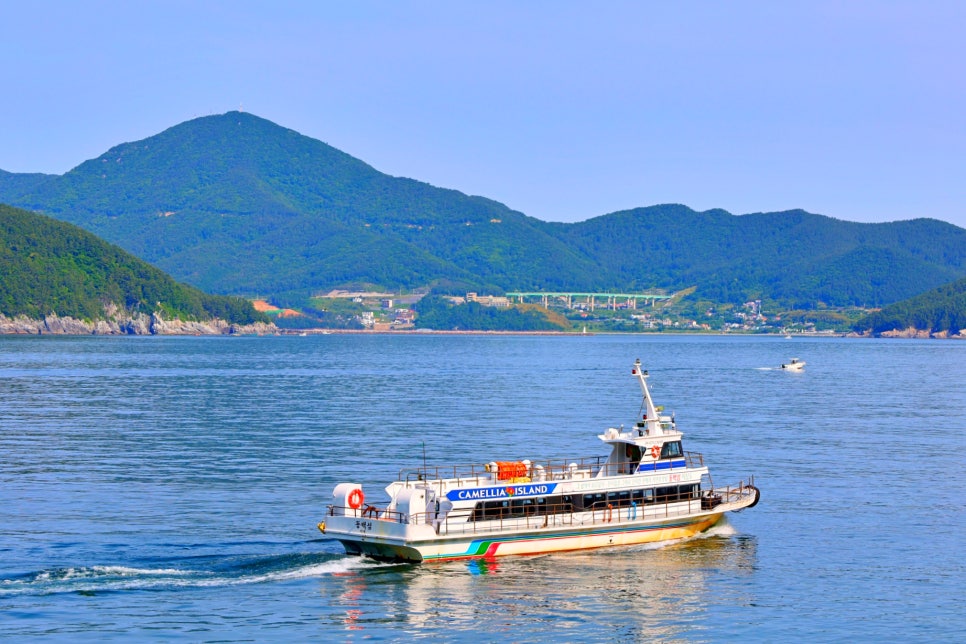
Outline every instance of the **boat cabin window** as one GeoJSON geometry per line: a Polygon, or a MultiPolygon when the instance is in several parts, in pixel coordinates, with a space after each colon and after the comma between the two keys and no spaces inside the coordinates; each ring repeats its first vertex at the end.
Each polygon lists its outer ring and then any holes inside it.
{"type": "Polygon", "coordinates": [[[640,446],[629,443],[625,445],[625,458],[631,463],[638,464],[642,459],[642,450],[640,446]]]}
{"type": "Polygon", "coordinates": [[[696,484],[688,485],[661,487],[655,490],[656,497],[655,501],[658,503],[663,503],[679,501],[685,501],[699,496],[698,486],[696,484]]]}
{"type": "Polygon", "coordinates": [[[634,496],[634,502],[640,504],[647,505],[655,503],[655,490],[651,488],[652,489],[636,490],[634,496]]]}
{"type": "Polygon", "coordinates": [[[537,513],[537,498],[524,498],[522,499],[515,499],[511,501],[510,508],[510,516],[512,517],[531,516],[537,513]]]}
{"type": "Polygon", "coordinates": [[[473,521],[495,520],[547,514],[570,513],[574,511],[573,497],[569,495],[554,495],[556,496],[516,499],[508,499],[478,502],[474,508],[468,520],[473,521]]]}
{"type": "Polygon", "coordinates": [[[683,451],[681,441],[666,442],[662,447],[660,458],[662,459],[669,458],[683,457],[683,451]]]}
{"type": "Polygon", "coordinates": [[[615,507],[617,507],[629,505],[631,498],[631,490],[625,490],[607,493],[607,502],[615,507]]]}
{"type": "Polygon", "coordinates": [[[633,504],[640,505],[660,504],[698,499],[700,495],[700,486],[697,483],[673,486],[583,494],[578,496],[562,495],[517,499],[508,499],[478,502],[467,520],[472,522],[560,514],[568,514],[572,512],[603,510],[609,507],[614,508],[628,507],[633,504]]]}

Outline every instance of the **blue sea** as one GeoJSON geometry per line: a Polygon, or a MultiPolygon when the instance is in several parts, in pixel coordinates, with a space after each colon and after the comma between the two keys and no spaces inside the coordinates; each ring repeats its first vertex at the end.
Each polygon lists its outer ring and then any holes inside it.
{"type": "Polygon", "coordinates": [[[490,641],[499,642],[962,641],[966,618],[966,343],[951,341],[652,335],[545,336],[333,335],[303,337],[0,337],[0,640],[40,638],[56,641],[490,641]],[[420,465],[598,455],[606,451],[595,435],[635,420],[641,397],[630,368],[637,357],[649,371],[655,400],[674,413],[687,450],[702,453],[719,486],[754,475],[763,500],[700,538],[664,545],[429,565],[389,564],[351,557],[316,529],[339,481],[362,482],[369,500],[385,500],[384,488],[402,469],[420,465]],[[803,373],[787,373],[777,368],[793,356],[808,362],[803,373]]]}

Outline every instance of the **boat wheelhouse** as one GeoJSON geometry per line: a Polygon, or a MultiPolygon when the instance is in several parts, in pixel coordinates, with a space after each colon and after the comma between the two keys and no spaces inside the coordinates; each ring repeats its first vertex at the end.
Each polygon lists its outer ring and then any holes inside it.
{"type": "Polygon", "coordinates": [[[597,437],[611,449],[607,456],[545,460],[494,461],[490,463],[416,468],[401,472],[398,480],[385,487],[390,500],[386,506],[369,505],[360,483],[337,484],[324,521],[317,526],[323,533],[340,541],[349,554],[367,555],[379,559],[421,562],[520,554],[532,554],[636,544],[688,538],[717,524],[725,513],[755,506],[760,496],[752,478],[724,487],[715,487],[702,455],[685,451],[673,416],[662,415],[663,409],[653,403],[647,382],[648,376],[638,359],[631,370],[643,393],[642,416],[629,430],[611,427],[597,437]]]}

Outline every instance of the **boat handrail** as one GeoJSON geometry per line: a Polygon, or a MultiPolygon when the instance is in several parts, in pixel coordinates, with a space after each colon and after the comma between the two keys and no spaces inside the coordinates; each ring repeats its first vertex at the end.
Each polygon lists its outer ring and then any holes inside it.
{"type": "Polygon", "coordinates": [[[685,451],[684,454],[686,461],[687,467],[692,468],[704,467],[703,454],[695,452],[685,451]]]}
{"type": "MultiPolygon", "coordinates": [[[[439,466],[430,465],[416,468],[406,468],[400,471],[398,481],[409,483],[425,481],[458,480],[479,485],[494,481],[494,474],[486,470],[487,464],[471,463],[439,466]]],[[[591,472],[595,473],[605,464],[607,457],[598,455],[593,457],[567,458],[554,458],[531,462],[531,472],[539,471],[538,465],[543,469],[545,480],[564,480],[572,470],[572,465],[576,464],[578,471],[591,472]]]]}
{"type": "Polygon", "coordinates": [[[576,510],[571,502],[545,506],[543,512],[536,512],[534,507],[523,507],[523,513],[492,519],[472,520],[475,508],[452,510],[441,519],[436,512],[407,513],[370,506],[358,508],[332,505],[328,506],[328,516],[339,514],[364,520],[419,525],[434,525],[439,535],[490,533],[511,530],[544,528],[568,525],[595,525],[603,523],[623,523],[638,520],[690,515],[700,511],[723,510],[720,506],[741,502],[747,497],[757,493],[753,476],[734,485],[703,490],[700,495],[690,498],[638,503],[632,500],[615,500],[596,504],[588,510],[576,510]]]}
{"type": "MultiPolygon", "coordinates": [[[[555,458],[539,461],[531,461],[529,480],[516,482],[558,481],[576,478],[596,478],[600,476],[621,476],[635,473],[635,463],[607,463],[608,457],[600,456],[575,458],[555,458]],[[542,471],[542,479],[534,475],[542,471]]],[[[457,481],[459,485],[470,485],[483,486],[498,482],[505,483],[509,481],[494,478],[494,474],[486,470],[486,465],[471,463],[441,466],[428,466],[401,469],[397,480],[405,483],[407,487],[420,482],[457,481]]],[[[684,451],[685,467],[692,468],[704,467],[703,454],[694,452],[684,451]]],[[[646,472],[650,463],[670,463],[660,469],[674,469],[676,463],[681,457],[656,461],[643,460],[640,464],[646,472]]]]}

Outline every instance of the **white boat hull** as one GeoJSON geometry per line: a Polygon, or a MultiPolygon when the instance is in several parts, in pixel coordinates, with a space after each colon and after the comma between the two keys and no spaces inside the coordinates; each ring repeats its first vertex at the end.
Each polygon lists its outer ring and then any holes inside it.
{"type": "MultiPolygon", "coordinates": [[[[338,539],[344,546],[348,554],[362,554],[378,559],[424,562],[474,558],[489,558],[508,555],[527,555],[631,545],[686,539],[709,529],[719,522],[725,513],[753,506],[758,503],[759,491],[752,486],[745,486],[742,490],[732,493],[732,500],[705,511],[657,517],[658,512],[642,512],[642,518],[630,518],[637,515],[636,508],[621,508],[602,513],[579,515],[554,515],[516,520],[520,525],[515,528],[503,522],[499,528],[467,524],[451,531],[442,525],[439,535],[431,524],[411,525],[382,519],[351,516],[330,516],[320,527],[326,535],[338,539]],[[541,521],[547,525],[536,527],[541,521]]],[[[694,500],[690,505],[700,505],[700,500],[694,500]]]]}

